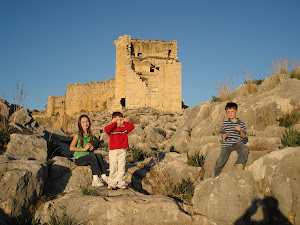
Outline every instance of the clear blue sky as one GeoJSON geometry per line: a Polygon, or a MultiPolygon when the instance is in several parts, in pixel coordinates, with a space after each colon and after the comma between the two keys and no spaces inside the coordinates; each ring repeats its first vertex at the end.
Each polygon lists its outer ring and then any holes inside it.
{"type": "Polygon", "coordinates": [[[138,0],[127,1],[75,0],[0,0],[0,97],[12,102],[16,99],[17,83],[24,85],[24,105],[30,109],[45,109],[48,97],[64,95],[68,84],[75,83],[85,83],[93,81],[104,81],[110,78],[114,78],[115,70],[115,48],[113,41],[126,34],[136,39],[178,41],[178,57],[182,65],[182,91],[185,104],[192,107],[202,102],[211,100],[212,95],[218,95],[217,90],[218,82],[232,80],[236,88],[247,78],[241,72],[245,71],[251,73],[254,79],[270,75],[271,62],[277,57],[284,57],[292,60],[296,57],[300,60],[300,0],[294,0],[211,0],[185,1],[154,0],[150,1],[138,0]]]}

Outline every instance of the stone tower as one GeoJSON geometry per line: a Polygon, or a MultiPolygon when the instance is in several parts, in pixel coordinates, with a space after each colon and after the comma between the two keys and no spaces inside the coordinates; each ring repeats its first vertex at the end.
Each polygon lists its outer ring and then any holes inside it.
{"type": "Polygon", "coordinates": [[[116,63],[115,86],[115,97],[114,110],[121,110],[124,106],[129,109],[143,107],[152,107],[161,110],[168,110],[175,111],[180,110],[182,105],[181,93],[181,64],[178,60],[177,53],[177,41],[162,41],[146,40],[132,39],[127,34],[114,41],[116,48],[116,63]]]}

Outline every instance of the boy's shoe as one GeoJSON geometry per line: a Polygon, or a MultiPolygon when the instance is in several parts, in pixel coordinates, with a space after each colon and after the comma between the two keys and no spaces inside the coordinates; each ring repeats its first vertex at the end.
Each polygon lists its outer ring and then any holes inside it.
{"type": "Polygon", "coordinates": [[[102,174],[101,176],[101,180],[105,183],[108,184],[108,176],[107,178],[106,174],[102,174]]]}
{"type": "Polygon", "coordinates": [[[92,186],[96,187],[100,187],[104,186],[103,182],[99,179],[95,179],[97,180],[93,180],[92,185],[92,186]]]}
{"type": "Polygon", "coordinates": [[[243,170],[244,168],[245,167],[241,164],[237,164],[236,166],[236,170],[243,170]]]}
{"type": "Polygon", "coordinates": [[[116,190],[116,187],[114,186],[108,186],[107,189],[110,190],[116,190]]]}

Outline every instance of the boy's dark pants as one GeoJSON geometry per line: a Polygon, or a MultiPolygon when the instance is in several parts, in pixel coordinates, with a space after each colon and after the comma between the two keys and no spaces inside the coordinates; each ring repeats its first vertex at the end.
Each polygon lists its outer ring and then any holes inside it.
{"type": "Polygon", "coordinates": [[[82,156],[77,159],[75,159],[75,164],[78,166],[83,166],[90,165],[91,167],[92,173],[93,175],[97,175],[106,174],[107,171],[103,161],[103,158],[101,154],[96,154],[92,152],[88,155],[82,156]]]}
{"type": "Polygon", "coordinates": [[[249,151],[247,146],[242,143],[236,143],[238,144],[234,144],[230,147],[222,147],[221,152],[216,162],[215,173],[215,177],[220,175],[220,174],[222,170],[229,158],[232,151],[236,151],[238,155],[238,158],[236,162],[235,161],[235,165],[240,164],[241,164],[245,167],[246,162],[247,162],[249,151]]]}

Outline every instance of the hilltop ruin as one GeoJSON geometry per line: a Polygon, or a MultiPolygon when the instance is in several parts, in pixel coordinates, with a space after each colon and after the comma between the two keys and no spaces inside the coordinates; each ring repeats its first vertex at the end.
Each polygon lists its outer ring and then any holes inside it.
{"type": "Polygon", "coordinates": [[[116,65],[115,78],[104,81],[99,81],[82,84],[77,83],[68,85],[66,89],[66,94],[62,96],[49,96],[46,111],[47,116],[64,115],[72,116],[83,111],[99,111],[107,109],[113,111],[118,110],[122,110],[123,108],[132,109],[143,107],[152,107],[159,110],[166,111],[177,111],[181,109],[182,105],[181,76],[181,64],[178,60],[177,51],[177,41],[166,41],[148,40],[132,39],[129,35],[119,36],[119,39],[114,41],[116,48],[116,65]]]}

